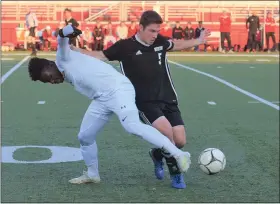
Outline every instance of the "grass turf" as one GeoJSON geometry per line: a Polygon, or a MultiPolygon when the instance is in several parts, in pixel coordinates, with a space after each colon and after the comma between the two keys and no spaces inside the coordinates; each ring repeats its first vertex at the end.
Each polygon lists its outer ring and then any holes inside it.
{"type": "MultiPolygon", "coordinates": [[[[2,163],[2,202],[279,202],[279,111],[263,104],[248,104],[252,99],[214,80],[188,70],[182,69],[175,65],[170,65],[171,70],[176,89],[179,96],[180,108],[187,127],[187,137],[188,143],[184,149],[191,152],[193,164],[185,177],[187,184],[187,190],[176,190],[171,188],[167,173],[164,181],[159,181],[154,178],[152,163],[148,155],[148,150],[151,146],[133,135],[129,135],[123,130],[116,117],[111,120],[97,138],[99,150],[101,184],[69,185],[68,180],[81,174],[84,167],[83,161],[52,164],[14,164],[2,163]],[[205,175],[200,171],[196,161],[200,152],[207,147],[216,147],[221,149],[227,157],[227,165],[225,170],[219,174],[211,176],[205,175]],[[209,105],[206,101],[214,101],[218,104],[214,106],[209,105]]],[[[31,145],[80,147],[76,137],[82,117],[91,101],[77,93],[68,84],[56,85],[42,84],[30,81],[28,77],[27,62],[5,81],[2,87],[2,146],[31,145]],[[36,103],[42,100],[47,101],[43,106],[36,103]]],[[[215,62],[212,57],[207,57],[211,63],[202,58],[194,59],[178,57],[169,57],[174,61],[190,66],[222,78],[242,88],[268,100],[279,100],[279,70],[276,63],[244,63],[232,64],[228,62],[221,63],[218,57],[215,62]],[[254,70],[247,67],[255,66],[254,70]],[[217,66],[223,67],[218,70],[217,66]]],[[[15,157],[24,159],[29,158],[35,160],[49,156],[49,152],[41,149],[36,153],[34,148],[15,151],[15,157]]],[[[15,61],[2,61],[6,68],[10,68],[24,57],[14,55],[15,61]]]]}

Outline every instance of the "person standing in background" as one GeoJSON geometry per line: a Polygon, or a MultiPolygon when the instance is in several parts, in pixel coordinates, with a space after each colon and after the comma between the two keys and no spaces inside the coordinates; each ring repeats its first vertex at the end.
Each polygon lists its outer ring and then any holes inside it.
{"type": "Polygon", "coordinates": [[[121,22],[119,26],[117,26],[116,31],[117,36],[117,40],[124,39],[126,39],[128,36],[128,29],[124,22],[121,22]]]}
{"type": "MultiPolygon", "coordinates": [[[[199,38],[202,31],[206,30],[205,29],[203,26],[203,22],[201,21],[199,21],[198,24],[198,26],[195,31],[195,39],[199,38]]],[[[196,52],[199,51],[199,46],[195,46],[195,50],[196,52]]],[[[204,52],[206,52],[207,44],[204,44],[204,52]]]]}
{"type": "Polygon", "coordinates": [[[194,39],[195,33],[193,28],[192,27],[191,22],[188,22],[188,23],[184,31],[185,39],[186,40],[194,39]]]}
{"type": "Polygon", "coordinates": [[[181,26],[180,25],[180,21],[179,23],[177,20],[176,25],[173,29],[172,35],[173,39],[179,40],[183,39],[184,35],[184,32],[181,26]]]}
{"type": "Polygon", "coordinates": [[[220,52],[224,53],[226,52],[225,49],[224,42],[226,38],[228,46],[229,50],[229,53],[232,53],[231,37],[230,33],[231,31],[231,20],[230,16],[228,16],[226,11],[223,11],[223,15],[220,18],[220,24],[221,40],[221,45],[222,51],[220,52]]]}
{"type": "Polygon", "coordinates": [[[271,36],[273,43],[272,51],[273,49],[273,52],[276,48],[275,30],[275,19],[272,17],[272,13],[270,12],[268,12],[267,17],[265,20],[265,27],[266,41],[267,51],[270,52],[271,50],[270,51],[269,40],[271,36]]]}
{"type": "Polygon", "coordinates": [[[256,11],[253,11],[252,14],[253,15],[249,17],[246,22],[246,26],[248,33],[248,41],[247,52],[250,52],[251,49],[254,53],[256,50],[256,35],[259,31],[260,27],[259,17],[256,15],[256,11]]]}
{"type": "Polygon", "coordinates": [[[94,50],[100,51],[103,50],[103,45],[104,35],[103,30],[101,26],[101,23],[98,21],[97,20],[96,26],[95,26],[93,31],[94,43],[94,50]]]}
{"type": "MultiPolygon", "coordinates": [[[[72,10],[68,8],[67,7],[64,11],[65,23],[67,25],[72,25],[73,27],[78,28],[79,24],[72,16],[72,10]]],[[[75,37],[76,38],[71,38],[69,41],[69,43],[75,46],[77,45],[77,38],[75,37]]]]}
{"type": "Polygon", "coordinates": [[[137,32],[136,22],[134,21],[132,21],[131,24],[128,29],[128,36],[127,37],[129,38],[135,35],[137,32]]]}
{"type": "Polygon", "coordinates": [[[31,10],[33,9],[29,9],[29,11],[26,15],[26,26],[29,31],[28,42],[31,46],[32,50],[31,56],[36,56],[37,54],[35,44],[35,38],[38,25],[38,20],[35,13],[31,10]]]}
{"type": "Polygon", "coordinates": [[[171,39],[172,37],[172,33],[173,31],[171,27],[169,22],[167,20],[165,23],[165,26],[161,29],[160,34],[163,36],[171,39]]]}

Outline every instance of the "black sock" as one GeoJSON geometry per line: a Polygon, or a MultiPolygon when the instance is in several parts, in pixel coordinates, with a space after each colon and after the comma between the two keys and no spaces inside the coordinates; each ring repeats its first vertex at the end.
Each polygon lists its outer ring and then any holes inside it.
{"type": "Polygon", "coordinates": [[[168,167],[170,175],[172,176],[173,175],[179,174],[181,173],[177,165],[177,162],[175,158],[171,156],[170,157],[170,153],[166,152],[163,150],[161,150],[162,156],[166,159],[166,163],[168,167]]]}
{"type": "Polygon", "coordinates": [[[154,158],[159,161],[161,161],[163,158],[164,157],[162,153],[162,149],[158,148],[154,148],[153,153],[154,158]]]}
{"type": "Polygon", "coordinates": [[[35,45],[34,43],[31,44],[32,52],[36,52],[35,45]]]}

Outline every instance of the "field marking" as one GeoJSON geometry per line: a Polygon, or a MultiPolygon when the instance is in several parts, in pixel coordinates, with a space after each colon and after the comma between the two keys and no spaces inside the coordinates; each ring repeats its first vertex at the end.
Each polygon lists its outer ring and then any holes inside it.
{"type": "Polygon", "coordinates": [[[218,69],[219,67],[219,69],[223,67],[219,66],[217,66],[218,69]]]}
{"type": "Polygon", "coordinates": [[[45,101],[38,101],[37,104],[42,105],[46,103],[45,101]]]}
{"type": "Polygon", "coordinates": [[[234,60],[231,62],[248,62],[250,60],[234,60]]]}
{"type": "Polygon", "coordinates": [[[29,56],[27,56],[24,58],[18,63],[13,67],[6,73],[1,77],[1,84],[3,84],[6,79],[14,72],[23,64],[31,57],[29,56]]]}
{"type": "Polygon", "coordinates": [[[270,62],[272,60],[264,59],[256,59],[256,61],[261,62],[270,62]]]}
{"type": "MultiPolygon", "coordinates": [[[[257,101],[248,101],[248,103],[253,104],[258,104],[262,102],[257,101]]],[[[279,104],[279,101],[271,101],[271,103],[275,104],[279,104]]]]}
{"type": "Polygon", "coordinates": [[[169,54],[166,56],[177,56],[188,57],[186,56],[195,57],[205,57],[209,56],[210,57],[274,57],[279,58],[279,55],[270,55],[258,54],[254,55],[248,54],[169,54]]]}
{"type": "MultiPolygon", "coordinates": [[[[279,53],[278,55],[276,54],[190,54],[186,53],[182,54],[175,54],[167,53],[167,56],[188,57],[208,57],[206,56],[213,57],[268,57],[279,58],[279,53]]],[[[8,54],[2,53],[2,56],[27,56],[31,54],[29,53],[10,53],[8,54]]],[[[56,56],[56,53],[40,52],[36,54],[40,56],[56,56]]]]}
{"type": "Polygon", "coordinates": [[[9,61],[16,60],[14,58],[2,58],[1,61],[9,61]]]}
{"type": "Polygon", "coordinates": [[[207,103],[210,105],[215,105],[217,104],[213,101],[208,101],[207,103]]]}
{"type": "Polygon", "coordinates": [[[248,67],[254,69],[256,67],[253,66],[248,67]]]}
{"type": "Polygon", "coordinates": [[[225,80],[210,74],[198,70],[181,64],[170,60],[168,60],[169,62],[185,69],[190,70],[195,72],[213,79],[231,88],[235,89],[235,90],[240,92],[256,100],[261,102],[262,103],[267,105],[279,111],[279,106],[272,103],[264,99],[241,88],[228,82],[225,80]]]}

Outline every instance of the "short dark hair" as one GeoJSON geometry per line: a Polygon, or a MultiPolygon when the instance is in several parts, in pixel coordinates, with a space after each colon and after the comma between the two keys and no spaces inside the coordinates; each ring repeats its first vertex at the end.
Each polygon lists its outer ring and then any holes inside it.
{"type": "Polygon", "coordinates": [[[162,24],[163,22],[163,21],[160,15],[156,12],[152,10],[147,10],[149,11],[145,11],[141,16],[140,21],[140,25],[141,25],[145,28],[147,26],[151,24],[162,24]]]}
{"type": "Polygon", "coordinates": [[[64,12],[71,12],[73,11],[69,8],[65,8],[64,12]]]}
{"type": "Polygon", "coordinates": [[[39,80],[42,72],[47,64],[49,64],[49,60],[41,58],[33,57],[35,58],[30,59],[28,66],[29,75],[32,80],[35,81],[39,80]]]}

